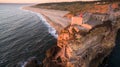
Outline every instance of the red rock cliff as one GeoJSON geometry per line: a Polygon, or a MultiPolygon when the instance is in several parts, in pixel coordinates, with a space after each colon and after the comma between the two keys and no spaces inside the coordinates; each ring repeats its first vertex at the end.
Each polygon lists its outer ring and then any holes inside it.
{"type": "MultiPolygon", "coordinates": [[[[114,41],[115,43],[115,38],[117,29],[118,29],[116,25],[112,25],[111,23],[113,22],[110,21],[105,21],[107,22],[102,23],[104,24],[98,25],[89,31],[81,29],[78,30],[80,31],[77,31],[73,28],[77,27],[81,27],[79,25],[75,25],[69,26],[63,30],[62,30],[60,34],[59,33],[58,41],[57,45],[52,48],[48,50],[46,54],[47,56],[43,62],[43,67],[98,67],[98,66],[107,55],[109,55],[109,54],[114,46],[115,46],[114,41]]],[[[116,23],[117,25],[117,22],[116,23]]]]}
{"type": "Polygon", "coordinates": [[[85,28],[79,25],[70,25],[63,29],[58,35],[59,35],[57,43],[58,44],[52,47],[53,48],[48,49],[46,53],[46,57],[43,61],[42,65],[39,67],[98,67],[102,62],[105,57],[109,55],[115,45],[115,38],[117,30],[120,28],[120,16],[116,16],[118,17],[114,19],[116,20],[111,21],[111,20],[104,21],[102,24],[99,24],[93,27],[92,29],[88,30],[85,28]]]}

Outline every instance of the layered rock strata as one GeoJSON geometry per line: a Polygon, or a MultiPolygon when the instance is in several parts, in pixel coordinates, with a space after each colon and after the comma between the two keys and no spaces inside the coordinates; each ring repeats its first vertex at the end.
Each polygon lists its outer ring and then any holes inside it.
{"type": "Polygon", "coordinates": [[[119,26],[119,21],[114,22],[114,25],[112,21],[106,21],[102,24],[98,25],[94,27],[90,30],[89,30],[82,28],[77,28],[82,26],[77,25],[71,25],[62,30],[59,34],[58,41],[57,45],[53,47],[47,51],[46,56],[47,56],[43,62],[43,67],[98,67],[98,65],[102,63],[103,59],[108,55],[109,55],[115,45],[115,39],[116,33],[119,27],[118,24],[119,26]]]}

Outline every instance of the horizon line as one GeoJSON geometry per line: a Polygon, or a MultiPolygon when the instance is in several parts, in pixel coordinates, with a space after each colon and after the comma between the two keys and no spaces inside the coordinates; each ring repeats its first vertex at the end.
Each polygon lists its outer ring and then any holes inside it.
{"type": "MultiPolygon", "coordinates": [[[[29,3],[33,4],[42,3],[61,3],[59,2],[36,2],[38,3],[34,2],[33,3],[30,2],[26,3],[22,2],[24,3],[20,2],[21,3],[17,2],[0,2],[1,5],[1,3],[8,4],[13,4],[11,3],[16,4],[31,4],[29,3]]],[[[65,2],[93,2],[98,1],[100,0],[97,0],[93,1],[62,1],[65,2]]]]}

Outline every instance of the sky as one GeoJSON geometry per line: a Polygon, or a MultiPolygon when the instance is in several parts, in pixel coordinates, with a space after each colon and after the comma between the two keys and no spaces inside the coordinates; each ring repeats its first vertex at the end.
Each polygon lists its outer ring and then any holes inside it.
{"type": "Polygon", "coordinates": [[[40,3],[53,2],[64,2],[77,1],[94,1],[92,0],[0,0],[0,3],[40,3]]]}

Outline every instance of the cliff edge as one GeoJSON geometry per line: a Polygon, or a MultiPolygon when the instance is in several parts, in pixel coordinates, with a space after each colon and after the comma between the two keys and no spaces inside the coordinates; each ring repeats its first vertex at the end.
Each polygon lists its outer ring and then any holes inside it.
{"type": "MultiPolygon", "coordinates": [[[[58,35],[59,35],[58,39],[57,44],[58,45],[54,46],[46,52],[46,57],[43,62],[42,67],[97,67],[101,64],[105,57],[107,57],[110,53],[115,45],[115,41],[116,35],[117,32],[120,27],[120,16],[118,13],[116,16],[116,13],[120,12],[120,11],[116,12],[115,12],[108,14],[108,19],[103,21],[102,19],[100,24],[100,21],[99,23],[95,25],[91,27],[93,28],[88,29],[82,26],[83,25],[74,24],[70,25],[62,30],[61,31],[58,35]],[[115,17],[112,17],[111,19],[111,15],[115,17]]],[[[98,16],[98,15],[99,14],[95,15],[98,16]]]]}
{"type": "Polygon", "coordinates": [[[39,66],[42,67],[99,67],[100,64],[102,64],[102,62],[106,56],[107,57],[110,54],[115,45],[115,41],[118,29],[120,28],[120,9],[116,11],[112,10],[109,11],[109,12],[105,14],[93,13],[85,13],[81,19],[80,16],[77,20],[76,19],[77,17],[73,19],[73,20],[80,21],[82,22],[80,23],[78,23],[73,21],[72,24],[69,25],[60,31],[58,34],[57,44],[51,48],[46,51],[46,56],[41,65],[39,66]],[[78,19],[80,18],[80,20],[78,19]]]}

